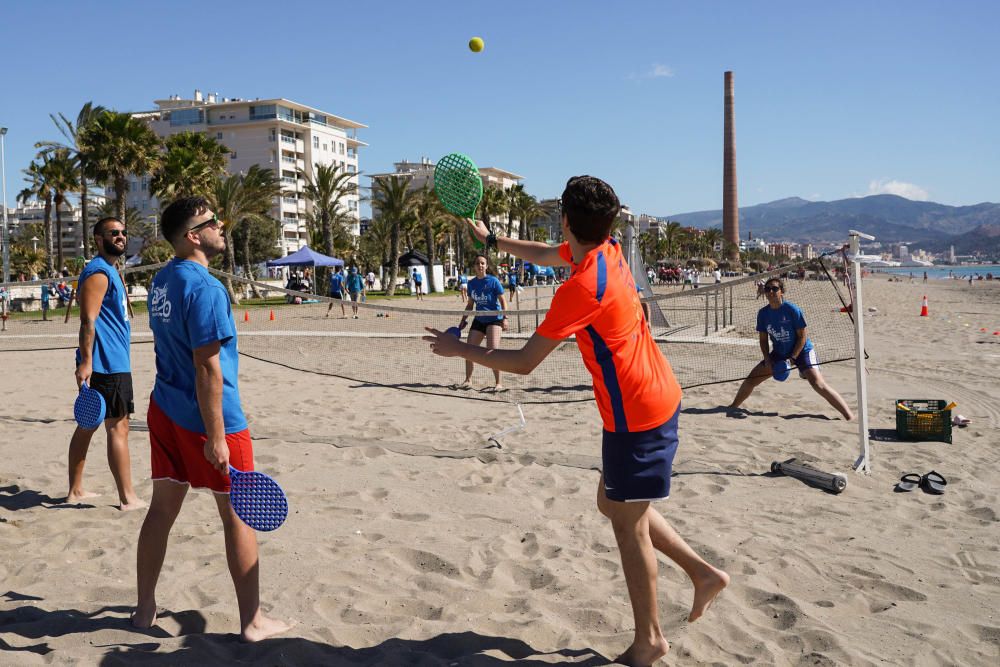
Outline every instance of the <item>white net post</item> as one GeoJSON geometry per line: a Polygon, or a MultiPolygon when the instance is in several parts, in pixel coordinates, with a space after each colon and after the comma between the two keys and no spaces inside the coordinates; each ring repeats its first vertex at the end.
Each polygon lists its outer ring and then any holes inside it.
{"type": "Polygon", "coordinates": [[[854,290],[853,299],[855,342],[856,373],[858,404],[859,455],[853,466],[856,471],[867,474],[871,472],[869,442],[867,376],[865,362],[864,327],[863,315],[864,311],[862,302],[863,292],[861,279],[860,238],[875,240],[872,236],[850,229],[850,256],[854,290]]]}

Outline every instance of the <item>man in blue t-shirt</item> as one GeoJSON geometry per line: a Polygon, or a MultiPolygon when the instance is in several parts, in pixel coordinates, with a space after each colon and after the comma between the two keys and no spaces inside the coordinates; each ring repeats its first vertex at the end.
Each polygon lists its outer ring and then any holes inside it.
{"type": "Polygon", "coordinates": [[[286,631],[290,626],[262,614],[259,599],[258,551],[255,532],[237,517],[230,503],[229,465],[241,471],[253,470],[253,448],[239,396],[237,337],[227,290],[207,269],[210,260],[226,249],[223,224],[202,197],[186,197],[171,203],[160,216],[162,233],[177,254],[153,279],[148,300],[149,323],[154,336],[156,378],[147,416],[150,437],[153,497],[139,536],[137,552],[138,601],[131,621],[137,628],[150,628],[156,621],[156,588],[170,530],[190,487],[212,489],[222,523],[227,560],[237,595],[242,640],[257,641],[286,631]]]}
{"type": "Polygon", "coordinates": [[[50,297],[55,294],[54,288],[52,284],[47,282],[41,286],[41,291],[40,295],[41,299],[41,308],[43,321],[48,321],[47,314],[50,307],[50,297]]]}
{"type": "Polygon", "coordinates": [[[414,290],[418,300],[423,300],[423,288],[422,290],[423,277],[416,267],[412,272],[412,277],[414,285],[414,290]]]}
{"type": "Polygon", "coordinates": [[[807,334],[806,323],[803,312],[797,305],[784,300],[784,283],[780,278],[774,277],[764,282],[763,290],[769,304],[758,311],[756,328],[763,360],[758,363],[743,382],[729,408],[735,411],[750,396],[754,389],[772,376],[779,381],[786,379],[791,365],[796,365],[802,378],[807,379],[814,390],[818,393],[848,421],[853,420],[853,413],[838,392],[826,383],[819,369],[819,361],[814,347],[807,334]]]}
{"type": "Polygon", "coordinates": [[[358,308],[357,304],[362,298],[365,292],[364,282],[356,267],[352,266],[349,270],[345,283],[352,303],[353,318],[358,320],[358,308]]]}
{"type": "MultiPolygon", "coordinates": [[[[93,226],[93,237],[97,255],[86,265],[79,278],[78,295],[81,319],[75,376],[78,387],[85,383],[102,395],[106,406],[105,425],[109,466],[116,483],[121,511],[146,507],[136,494],[132,485],[128,444],[129,430],[129,415],[134,412],[133,390],[130,360],[130,327],[125,286],[115,264],[126,251],[127,238],[124,224],[117,217],[104,217],[93,226]]],[[[69,487],[66,502],[75,503],[94,495],[83,490],[83,475],[87,452],[96,429],[87,429],[77,426],[71,438],[68,457],[69,487]]]]}
{"type": "MultiPolygon", "coordinates": [[[[342,267],[338,266],[330,277],[329,296],[333,299],[341,300],[342,317],[346,319],[346,311],[343,303],[344,277],[342,271],[342,267]]],[[[326,314],[328,318],[335,302],[331,301],[326,314]]]]}

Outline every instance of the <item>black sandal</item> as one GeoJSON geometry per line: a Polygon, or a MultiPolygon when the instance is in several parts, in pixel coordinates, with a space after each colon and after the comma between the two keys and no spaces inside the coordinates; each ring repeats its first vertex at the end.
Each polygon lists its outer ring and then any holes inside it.
{"type": "Polygon", "coordinates": [[[923,476],[920,481],[920,485],[925,492],[930,494],[939,495],[944,494],[947,482],[941,474],[932,470],[923,476]]]}
{"type": "Polygon", "coordinates": [[[902,476],[896,486],[896,491],[901,492],[908,492],[914,490],[921,484],[922,478],[918,473],[907,473],[902,476]]]}

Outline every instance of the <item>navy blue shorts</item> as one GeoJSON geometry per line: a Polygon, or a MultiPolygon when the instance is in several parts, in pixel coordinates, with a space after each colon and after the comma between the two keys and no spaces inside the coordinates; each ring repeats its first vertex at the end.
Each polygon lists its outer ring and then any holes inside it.
{"type": "Polygon", "coordinates": [[[630,433],[603,432],[602,455],[605,494],[610,500],[622,502],[659,500],[669,498],[672,464],[678,445],[677,427],[680,410],[679,405],[677,410],[667,422],[650,430],[630,433]]]}

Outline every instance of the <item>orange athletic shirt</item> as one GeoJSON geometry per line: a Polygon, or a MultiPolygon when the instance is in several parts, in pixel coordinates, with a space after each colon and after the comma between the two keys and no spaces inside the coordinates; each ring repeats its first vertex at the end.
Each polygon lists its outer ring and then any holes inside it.
{"type": "Polygon", "coordinates": [[[610,239],[589,252],[579,264],[573,264],[568,242],[559,248],[560,256],[572,265],[571,277],[556,291],[551,307],[537,333],[547,338],[560,340],[575,334],[585,364],[592,376],[594,392],[605,430],[619,433],[645,431],[659,426],[669,420],[680,406],[681,390],[669,364],[655,343],[647,327],[631,272],[616,241],[610,239]]]}

